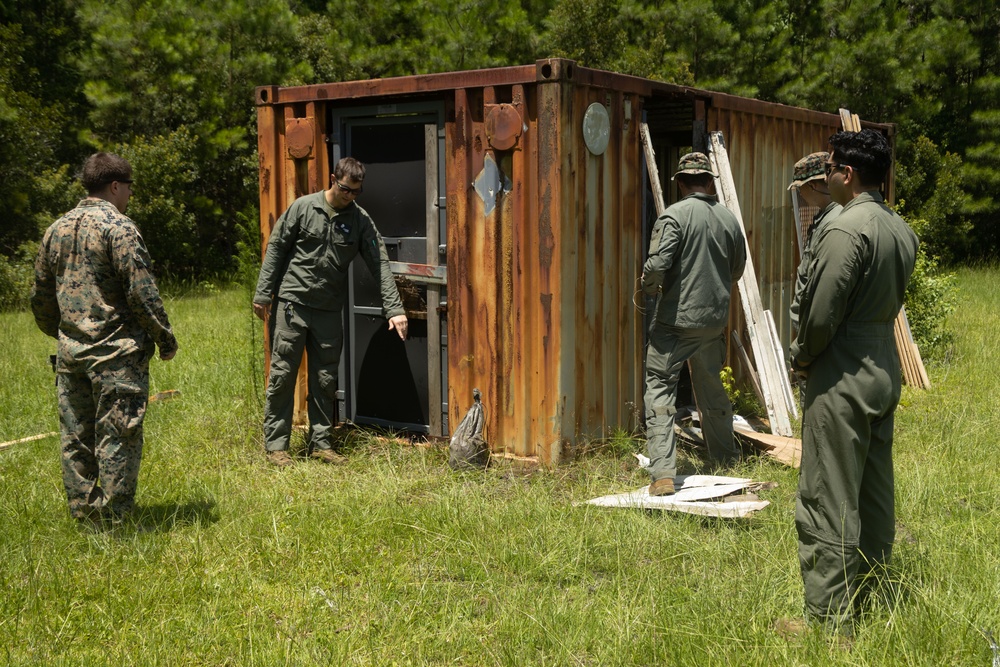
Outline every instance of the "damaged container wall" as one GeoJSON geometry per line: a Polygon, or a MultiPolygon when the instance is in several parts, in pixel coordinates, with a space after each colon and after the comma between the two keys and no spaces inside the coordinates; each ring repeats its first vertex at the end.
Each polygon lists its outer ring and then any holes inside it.
{"type": "MultiPolygon", "coordinates": [[[[438,159],[444,185],[430,207],[445,206],[441,286],[448,302],[441,311],[445,350],[441,404],[447,416],[441,435],[460,422],[478,387],[486,410],[486,438],[494,452],[537,457],[555,464],[578,443],[642,425],[644,317],[633,302],[644,257],[644,161],[638,129],[646,106],[665,186],[681,149],[704,149],[706,132],[722,131],[727,147],[765,309],[770,308],[786,350],[791,336],[787,315],[799,254],[788,185],[794,162],[809,152],[826,149],[828,137],[840,128],[838,116],[577,67],[571,60],[547,59],[528,66],[283,88],[272,86],[257,88],[262,253],[276,219],[296,197],[328,186],[339,131],[336,119],[363,108],[379,122],[400,121],[402,105],[433,105],[444,146],[438,159]]],[[[305,420],[304,363],[297,386],[297,420],[305,420]]],[[[741,333],[744,328],[740,305],[734,300],[730,324],[741,333]]],[[[891,134],[891,126],[874,126],[891,134]]]]}
{"type": "Polygon", "coordinates": [[[638,125],[631,119],[641,102],[637,96],[571,83],[572,68],[557,60],[540,65],[538,84],[458,90],[455,94],[455,120],[447,133],[448,172],[449,370],[450,420],[460,419],[465,397],[478,387],[487,406],[487,438],[498,450],[555,463],[576,442],[606,435],[612,427],[636,427],[634,416],[641,401],[642,320],[631,303],[642,245],[639,203],[640,172],[638,125]],[[605,108],[610,122],[606,150],[597,156],[586,147],[583,120],[592,103],[605,108]],[[497,129],[501,115],[517,113],[521,130],[513,143],[497,129]],[[502,192],[495,200],[481,182],[493,178],[502,192]]]}
{"type": "Polygon", "coordinates": [[[721,95],[713,95],[707,110],[709,131],[722,131],[727,148],[763,306],[771,312],[786,354],[791,341],[789,312],[799,258],[798,241],[791,198],[787,188],[792,178],[792,165],[809,152],[828,150],[828,138],[841,128],[838,116],[721,95]]]}

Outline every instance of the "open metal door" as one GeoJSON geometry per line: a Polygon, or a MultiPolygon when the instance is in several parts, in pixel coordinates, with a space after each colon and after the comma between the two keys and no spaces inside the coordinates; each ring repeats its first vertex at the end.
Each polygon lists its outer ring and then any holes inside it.
{"type": "Polygon", "coordinates": [[[371,215],[384,240],[410,324],[408,340],[401,342],[382,316],[379,287],[362,260],[353,262],[349,280],[349,295],[345,313],[345,355],[340,371],[339,411],[342,419],[437,436],[447,435],[446,374],[446,328],[441,323],[446,286],[445,257],[439,239],[444,238],[443,155],[443,111],[422,105],[423,109],[362,109],[339,112],[338,123],[343,141],[334,143],[333,164],[343,155],[351,155],[366,165],[364,192],[357,202],[371,215]]]}

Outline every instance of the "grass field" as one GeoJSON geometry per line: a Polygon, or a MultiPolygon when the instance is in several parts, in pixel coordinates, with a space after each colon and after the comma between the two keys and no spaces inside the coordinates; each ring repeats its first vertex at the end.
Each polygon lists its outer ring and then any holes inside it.
{"type": "MultiPolygon", "coordinates": [[[[447,467],[447,451],[356,435],[347,444],[350,464],[338,468],[305,461],[286,471],[267,467],[261,449],[260,337],[243,292],[179,296],[166,303],[182,346],[173,362],[152,362],[152,391],[180,389],[179,398],[150,404],[136,522],[99,533],[80,528],[68,517],[60,475],[57,437],[16,445],[0,452],[0,665],[991,665],[993,658],[986,632],[1000,633],[1000,479],[998,475],[1000,270],[980,269],[959,272],[960,304],[951,321],[958,340],[948,366],[930,367],[932,390],[905,389],[897,419],[896,460],[899,533],[894,560],[894,592],[863,621],[851,652],[830,645],[819,635],[790,645],[771,630],[775,619],[799,614],[802,602],[792,513],[797,473],[764,459],[750,459],[731,472],[779,483],[761,494],[773,504],[748,520],[730,521],[574,505],[591,497],[637,488],[648,481],[627,450],[641,448],[640,441],[620,441],[554,470],[534,470],[502,461],[483,474],[454,474],[447,467]]],[[[0,315],[0,442],[56,430],[55,394],[47,357],[52,347],[25,313],[0,315]]],[[[686,470],[700,469],[700,459],[690,452],[681,458],[686,470]]]]}

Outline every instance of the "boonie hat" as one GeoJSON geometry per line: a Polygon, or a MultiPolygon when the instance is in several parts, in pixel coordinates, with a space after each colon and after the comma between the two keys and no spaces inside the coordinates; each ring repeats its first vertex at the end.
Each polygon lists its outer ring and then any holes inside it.
{"type": "Polygon", "coordinates": [[[825,169],[824,164],[829,160],[829,153],[824,151],[812,153],[796,162],[793,169],[793,180],[787,189],[790,190],[794,187],[799,187],[812,180],[819,178],[825,178],[825,169]]]}
{"type": "Polygon", "coordinates": [[[715,173],[712,169],[709,159],[704,153],[698,152],[692,152],[681,157],[679,161],[677,170],[671,178],[672,181],[679,174],[695,174],[706,173],[716,177],[715,173]]]}

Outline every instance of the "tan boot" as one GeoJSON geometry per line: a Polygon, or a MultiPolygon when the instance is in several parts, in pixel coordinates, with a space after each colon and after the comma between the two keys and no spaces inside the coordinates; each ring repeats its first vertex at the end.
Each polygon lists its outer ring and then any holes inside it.
{"type": "Polygon", "coordinates": [[[656,480],[649,485],[648,492],[649,496],[664,496],[673,495],[675,492],[674,481],[672,477],[667,477],[656,480]]]}
{"type": "Polygon", "coordinates": [[[348,463],[348,458],[335,452],[331,449],[315,449],[310,455],[310,457],[328,464],[341,465],[348,463]]]}
{"type": "Polygon", "coordinates": [[[294,465],[294,462],[286,450],[274,450],[272,451],[268,451],[266,457],[268,463],[277,467],[286,467],[294,465]]]}

